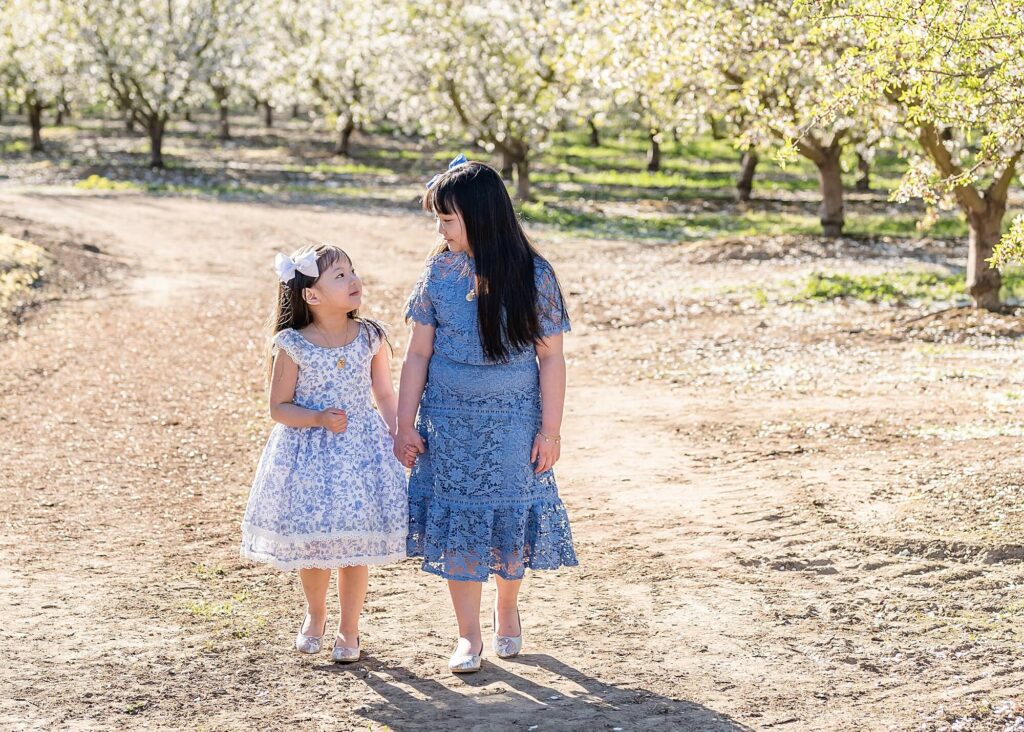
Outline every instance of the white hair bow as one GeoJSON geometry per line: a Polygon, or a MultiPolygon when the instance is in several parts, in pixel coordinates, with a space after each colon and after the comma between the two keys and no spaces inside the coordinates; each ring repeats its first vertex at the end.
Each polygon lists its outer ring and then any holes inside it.
{"type": "Polygon", "coordinates": [[[275,257],[275,269],[281,283],[288,283],[293,279],[297,271],[314,278],[319,277],[319,271],[317,263],[317,254],[314,249],[294,259],[282,253],[277,253],[275,257]]]}

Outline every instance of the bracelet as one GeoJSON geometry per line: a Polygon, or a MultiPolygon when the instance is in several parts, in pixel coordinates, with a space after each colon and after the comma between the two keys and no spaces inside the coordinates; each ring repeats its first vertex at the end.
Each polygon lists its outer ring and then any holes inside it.
{"type": "Polygon", "coordinates": [[[541,432],[538,432],[538,436],[539,436],[547,442],[554,442],[555,444],[559,444],[561,439],[560,435],[547,435],[541,432]]]}

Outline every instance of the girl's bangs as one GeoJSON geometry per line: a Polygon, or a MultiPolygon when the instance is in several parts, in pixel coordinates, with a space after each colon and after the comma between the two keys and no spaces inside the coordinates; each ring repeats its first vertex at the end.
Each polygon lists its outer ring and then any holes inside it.
{"type": "Polygon", "coordinates": [[[456,213],[456,206],[453,181],[451,176],[445,175],[427,191],[423,199],[423,210],[436,214],[452,215],[456,213]]]}

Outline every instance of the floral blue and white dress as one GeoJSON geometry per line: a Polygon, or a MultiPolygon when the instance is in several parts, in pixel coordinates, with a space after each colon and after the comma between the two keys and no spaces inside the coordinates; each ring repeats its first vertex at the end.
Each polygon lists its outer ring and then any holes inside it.
{"type": "MultiPolygon", "coordinates": [[[[407,303],[406,317],[436,328],[427,381],[417,417],[417,428],[426,443],[426,451],[418,457],[409,481],[409,556],[423,557],[423,570],[453,580],[485,581],[492,573],[510,580],[523,578],[525,569],[549,569],[577,565],[568,518],[552,470],[537,475],[529,459],[541,419],[538,363],[534,346],[511,354],[507,362],[499,363],[487,360],[480,341],[476,302],[470,294],[475,284],[474,260],[465,253],[443,252],[430,258],[407,303]]],[[[535,261],[539,319],[543,336],[567,332],[569,325],[550,264],[538,257],[535,261]]]]}
{"type": "Polygon", "coordinates": [[[370,361],[382,344],[374,329],[362,323],[359,334],[349,345],[328,349],[311,343],[294,329],[281,330],[274,338],[274,348],[283,350],[299,367],[294,404],[310,409],[341,408],[347,413],[347,429],[337,434],[321,427],[297,428],[275,423],[261,458],[249,495],[242,525],[241,556],[254,561],[268,563],[280,569],[323,568],[387,563],[404,559],[407,530],[407,483],[405,470],[394,456],[390,431],[371,401],[370,361]]]}

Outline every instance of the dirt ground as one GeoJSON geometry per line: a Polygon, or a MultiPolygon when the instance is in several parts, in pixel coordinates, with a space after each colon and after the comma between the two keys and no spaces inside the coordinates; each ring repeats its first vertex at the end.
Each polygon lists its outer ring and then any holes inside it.
{"type": "Polygon", "coordinates": [[[528,730],[1024,730],[1024,463],[1019,448],[1024,378],[1018,318],[862,304],[765,304],[750,294],[820,270],[866,272],[955,260],[962,250],[943,245],[779,240],[671,245],[572,240],[539,230],[536,237],[562,278],[576,328],[567,341],[570,374],[562,459],[556,469],[577,542],[580,567],[529,576],[522,596],[525,654],[509,662],[486,656],[481,674],[454,678],[444,668],[456,631],[443,582],[408,562],[373,570],[363,629],[364,661],[344,668],[290,650],[303,607],[296,577],[238,559],[239,524],[255,463],[271,425],[263,401],[265,322],[273,292],[272,253],[317,238],[347,247],[367,281],[369,312],[392,325],[398,370],[405,341],[399,310],[434,239],[429,218],[397,211],[70,193],[68,188],[42,187],[28,193],[0,192],[0,229],[57,250],[88,244],[72,263],[86,289],[30,310],[0,344],[0,498],[7,508],[0,547],[3,623],[0,629],[0,727],[5,729],[528,730]]]}

